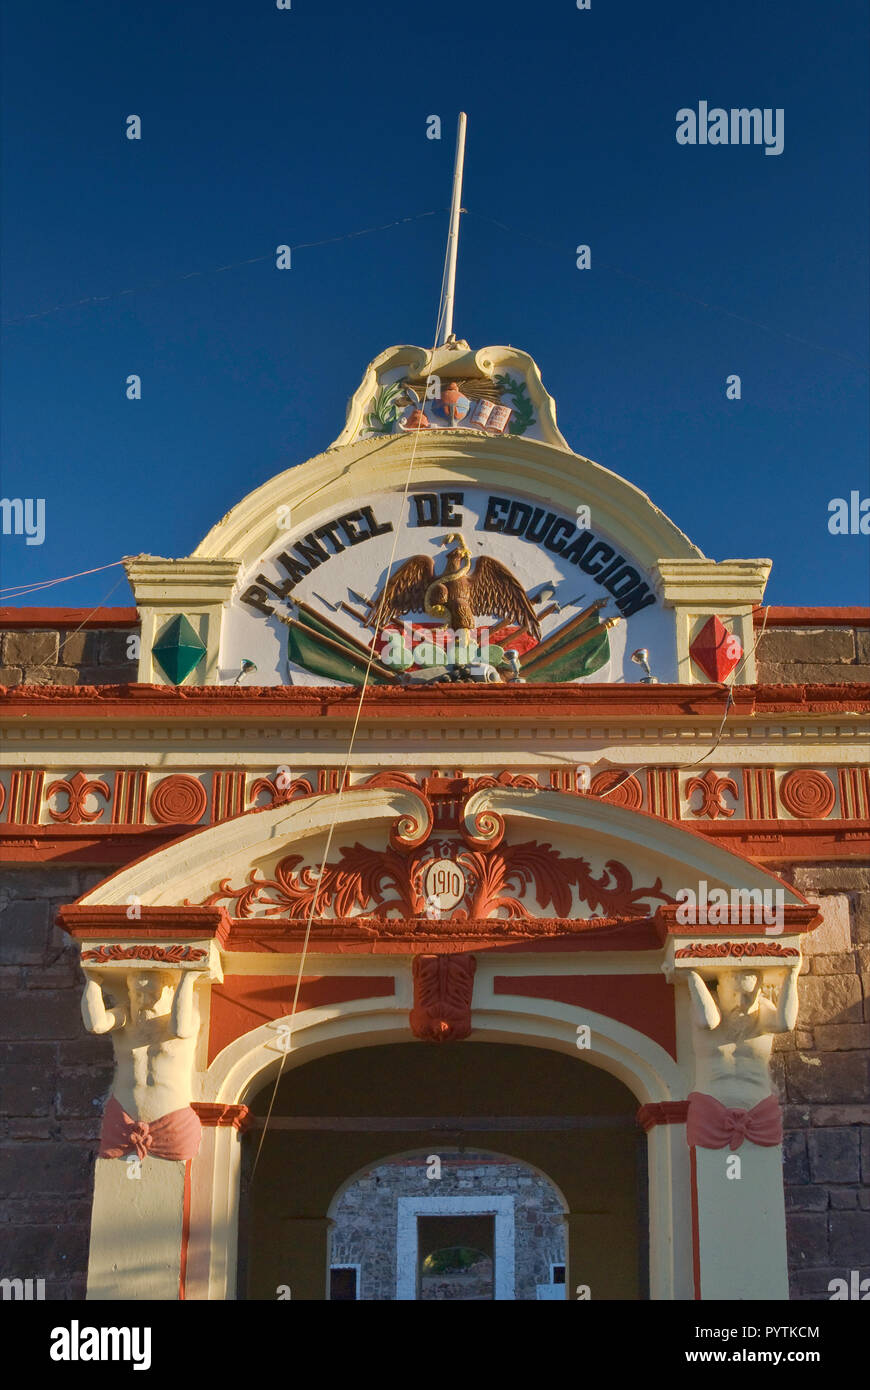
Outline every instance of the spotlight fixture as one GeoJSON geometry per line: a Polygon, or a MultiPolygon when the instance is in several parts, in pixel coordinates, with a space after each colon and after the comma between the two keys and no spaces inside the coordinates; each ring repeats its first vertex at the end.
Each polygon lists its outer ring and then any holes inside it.
{"type": "Polygon", "coordinates": [[[242,658],[241,663],[241,668],[233,683],[238,685],[242,677],[250,672],[256,672],[257,668],[256,664],[251,660],[247,658],[242,658]]]}
{"type": "Polygon", "coordinates": [[[649,650],[646,648],[641,648],[632,653],[631,658],[633,662],[641,666],[645,673],[642,679],[641,683],[645,683],[654,684],[658,683],[657,679],[652,675],[649,663],[649,650]]]}

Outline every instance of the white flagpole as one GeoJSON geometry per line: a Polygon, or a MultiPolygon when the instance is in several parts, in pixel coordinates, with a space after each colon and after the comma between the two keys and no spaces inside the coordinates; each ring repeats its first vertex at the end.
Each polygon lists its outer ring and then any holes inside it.
{"type": "Polygon", "coordinates": [[[442,329],[438,345],[442,346],[452,334],[455,291],[455,284],[462,183],[464,163],[466,125],[467,118],[465,112],[459,112],[453,185],[447,252],[447,268],[442,329]]]}

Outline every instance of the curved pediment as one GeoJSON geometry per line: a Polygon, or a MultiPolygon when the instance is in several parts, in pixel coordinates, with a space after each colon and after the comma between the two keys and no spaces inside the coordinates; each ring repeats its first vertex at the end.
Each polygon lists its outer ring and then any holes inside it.
{"type": "Polygon", "coordinates": [[[462,803],[387,785],[304,797],[243,815],[189,835],[111,876],[80,899],[83,906],[121,905],[133,900],[145,907],[222,906],[232,918],[306,918],[324,854],[327,863],[317,906],[317,920],[425,917],[433,899],[438,899],[439,921],[489,918],[495,921],[613,918],[646,919],[683,889],[705,881],[710,889],[755,889],[781,893],[784,906],[805,906],[805,899],[769,871],[694,832],[592,796],[494,787],[475,792],[462,803]]]}
{"type": "Polygon", "coordinates": [[[276,475],[246,496],[211,529],[193,552],[194,557],[240,561],[246,573],[277,547],[286,547],[293,535],[311,530],[325,513],[335,514],[378,492],[403,491],[413,457],[412,493],[467,486],[524,496],[576,519],[578,506],[588,508],[595,526],[631,553],[646,570],[663,558],[702,559],[702,553],[641,490],[602,465],[549,443],[509,435],[492,437],[459,431],[348,441],[276,475]]]}

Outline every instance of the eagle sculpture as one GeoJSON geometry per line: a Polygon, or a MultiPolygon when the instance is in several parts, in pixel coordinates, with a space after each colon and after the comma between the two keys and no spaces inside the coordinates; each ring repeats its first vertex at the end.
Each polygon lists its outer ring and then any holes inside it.
{"type": "Polygon", "coordinates": [[[500,620],[510,622],[539,640],[541,636],[540,624],[522,586],[506,566],[490,556],[479,556],[475,562],[461,533],[452,533],[446,537],[446,544],[459,543],[448,553],[444,573],[436,578],[433,557],[426,555],[415,555],[404,562],[388,580],[371,602],[365,619],[369,627],[385,627],[403,614],[422,611],[458,631],[474,629],[476,614],[495,614],[500,620]]]}

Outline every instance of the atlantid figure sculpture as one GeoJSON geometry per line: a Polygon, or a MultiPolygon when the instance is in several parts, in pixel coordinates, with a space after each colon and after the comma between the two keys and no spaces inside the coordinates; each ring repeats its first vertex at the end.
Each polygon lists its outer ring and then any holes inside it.
{"type": "Polygon", "coordinates": [[[797,1019],[799,959],[790,967],[767,972],[773,984],[778,976],[778,997],[775,1005],[762,995],[763,978],[760,973],[739,968],[717,972],[714,991],[698,971],[689,971],[687,979],[692,1005],[695,1064],[695,1087],[688,1099],[687,1139],[690,1145],[711,1148],[738,1148],[744,1139],[767,1147],[782,1142],[782,1125],[779,1104],[772,1090],[769,1068],[773,1035],[793,1030],[797,1019]]]}
{"type": "Polygon", "coordinates": [[[81,1006],[86,1029],[96,1034],[111,1033],[115,1056],[115,1073],[111,1095],[104,1115],[99,1154],[104,1159],[133,1154],[179,1160],[193,1157],[199,1149],[201,1124],[191,1105],[194,1055],[198,1026],[194,986],[198,971],[181,971],[177,986],[174,981],[175,972],[148,970],[112,973],[111,983],[86,968],[87,982],[81,1006]],[[103,990],[108,988],[112,997],[108,1004],[103,990]]]}

